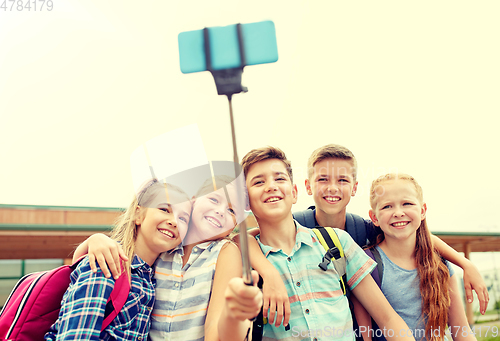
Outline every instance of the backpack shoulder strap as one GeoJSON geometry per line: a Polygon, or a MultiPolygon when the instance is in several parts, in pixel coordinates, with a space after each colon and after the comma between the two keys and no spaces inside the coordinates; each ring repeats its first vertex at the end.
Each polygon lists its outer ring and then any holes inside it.
{"type": "Polygon", "coordinates": [[[321,263],[318,265],[322,270],[326,271],[329,263],[333,260],[333,264],[335,269],[340,277],[339,281],[344,295],[347,295],[346,263],[343,248],[336,232],[332,227],[317,227],[312,229],[318,239],[320,243],[326,251],[321,263]]]}
{"type": "Polygon", "coordinates": [[[317,227],[312,229],[315,234],[318,238],[319,241],[326,251],[336,246],[339,250],[341,257],[344,257],[343,249],[337,234],[335,230],[331,227],[317,227]]]}
{"type": "Polygon", "coordinates": [[[381,259],[380,254],[377,249],[374,246],[373,248],[365,249],[365,253],[377,263],[376,269],[377,271],[372,271],[372,276],[379,287],[380,289],[383,275],[383,263],[381,259]]]}
{"type": "Polygon", "coordinates": [[[345,229],[351,236],[358,245],[362,247],[366,245],[367,236],[366,231],[366,227],[364,219],[356,214],[346,213],[345,229]]]}
{"type": "Polygon", "coordinates": [[[130,284],[129,277],[122,264],[122,273],[119,278],[115,282],[114,287],[111,293],[106,305],[104,318],[101,330],[104,330],[114,319],[119,313],[127,301],[130,290],[130,284]]]}
{"type": "Polygon", "coordinates": [[[310,228],[312,228],[316,227],[315,210],[315,206],[311,206],[306,210],[293,213],[294,219],[298,222],[303,226],[310,228]]]}

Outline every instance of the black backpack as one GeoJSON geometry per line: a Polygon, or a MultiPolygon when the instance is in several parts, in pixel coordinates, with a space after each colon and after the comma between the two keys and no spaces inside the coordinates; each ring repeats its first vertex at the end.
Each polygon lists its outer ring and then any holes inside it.
{"type": "MultiPolygon", "coordinates": [[[[370,238],[367,233],[367,227],[364,219],[356,214],[346,213],[345,231],[347,232],[360,247],[367,245],[367,238],[370,238]]],[[[315,216],[315,206],[311,206],[306,210],[293,213],[294,219],[300,224],[305,227],[309,228],[313,228],[318,227],[315,216]]]]}

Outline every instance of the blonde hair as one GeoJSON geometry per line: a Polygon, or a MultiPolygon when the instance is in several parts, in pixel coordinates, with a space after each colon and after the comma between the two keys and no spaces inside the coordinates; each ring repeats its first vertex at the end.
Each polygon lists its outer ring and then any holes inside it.
{"type": "Polygon", "coordinates": [[[353,169],[353,178],[355,183],[357,176],[357,162],[355,157],[353,153],[348,149],[340,145],[334,144],[329,144],[315,150],[311,155],[308,160],[307,165],[308,179],[312,176],[314,170],[314,166],[319,162],[323,160],[331,158],[334,159],[339,159],[349,161],[353,169]]]}
{"type": "Polygon", "coordinates": [[[276,159],[281,161],[284,163],[292,184],[293,184],[293,174],[292,170],[291,163],[286,157],[285,153],[280,149],[276,147],[269,146],[261,148],[254,149],[247,153],[242,159],[241,163],[245,177],[246,177],[251,166],[256,163],[269,159],[276,159]]]}
{"type": "Polygon", "coordinates": [[[135,223],[137,219],[144,216],[148,207],[157,194],[162,191],[175,191],[186,196],[186,201],[189,199],[186,193],[178,187],[170,184],[164,184],[155,179],[153,179],[144,185],[141,191],[134,198],[128,207],[116,220],[110,237],[114,240],[120,243],[129,261],[125,262],[124,266],[130,277],[131,263],[135,253],[135,244],[137,237],[138,229],[138,225],[135,223]]]}
{"type": "MultiPolygon", "coordinates": [[[[448,320],[448,312],[450,307],[449,286],[449,271],[443,260],[432,242],[430,233],[425,217],[421,222],[416,234],[415,257],[417,265],[417,269],[420,280],[420,291],[422,298],[422,316],[427,318],[427,322],[425,328],[425,335],[430,340],[443,340],[444,334],[448,320]],[[440,330],[441,334],[437,336],[430,332],[440,330]]],[[[378,195],[377,190],[383,182],[394,180],[401,180],[408,181],[414,185],[420,204],[423,204],[423,192],[421,187],[412,176],[405,174],[396,174],[392,173],[381,176],[372,182],[370,193],[370,205],[374,211],[376,208],[378,195]]],[[[381,230],[374,245],[380,244],[385,238],[384,234],[381,230]]]]}

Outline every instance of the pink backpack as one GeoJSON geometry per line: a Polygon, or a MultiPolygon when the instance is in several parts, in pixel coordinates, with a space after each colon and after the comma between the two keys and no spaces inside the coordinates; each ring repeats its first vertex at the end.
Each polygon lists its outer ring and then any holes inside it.
{"type": "MultiPolygon", "coordinates": [[[[49,271],[28,274],[19,281],[13,289],[0,314],[0,340],[24,341],[43,340],[45,334],[58,317],[62,298],[70,283],[70,274],[84,257],[83,257],[72,265],[65,265],[49,271]]],[[[127,273],[123,272],[119,279],[115,280],[115,285],[106,305],[106,312],[102,327],[102,331],[108,326],[121,310],[128,297],[130,286],[127,273]]]]}

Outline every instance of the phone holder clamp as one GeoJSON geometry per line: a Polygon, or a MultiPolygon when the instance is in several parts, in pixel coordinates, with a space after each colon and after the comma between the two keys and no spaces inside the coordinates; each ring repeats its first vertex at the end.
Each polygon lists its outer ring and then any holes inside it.
{"type": "Polygon", "coordinates": [[[247,87],[241,85],[243,69],[246,64],[244,51],[243,38],[241,28],[241,24],[236,25],[239,46],[240,58],[241,62],[240,67],[218,70],[214,70],[211,63],[210,40],[208,28],[204,28],[203,32],[204,34],[204,46],[207,69],[213,75],[216,85],[218,95],[225,95],[230,99],[234,94],[248,91],[247,87]]]}

